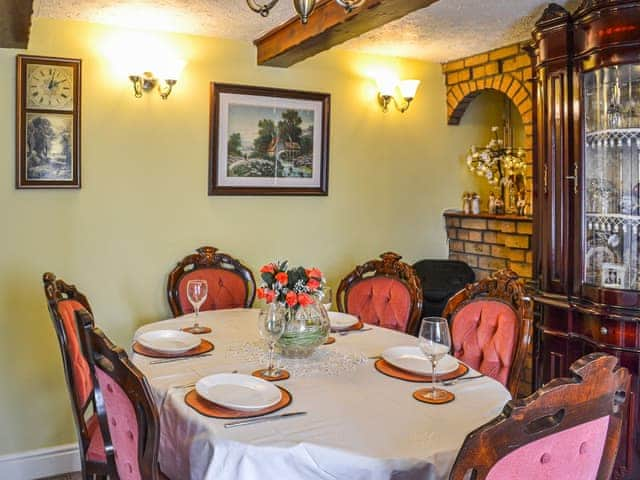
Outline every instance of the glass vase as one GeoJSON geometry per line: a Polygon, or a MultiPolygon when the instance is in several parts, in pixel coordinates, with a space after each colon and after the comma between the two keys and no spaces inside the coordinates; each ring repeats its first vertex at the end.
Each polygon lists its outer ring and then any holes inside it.
{"type": "Polygon", "coordinates": [[[305,358],[311,355],[316,348],[325,343],[328,337],[330,329],[330,324],[328,315],[325,309],[315,298],[313,303],[307,306],[297,306],[296,308],[286,307],[281,307],[286,309],[287,322],[284,333],[277,344],[282,355],[288,358],[305,358]]]}

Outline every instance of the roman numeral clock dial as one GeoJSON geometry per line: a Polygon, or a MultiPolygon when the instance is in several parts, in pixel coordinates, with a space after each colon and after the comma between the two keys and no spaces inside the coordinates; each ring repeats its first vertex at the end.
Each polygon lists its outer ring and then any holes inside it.
{"type": "Polygon", "coordinates": [[[29,65],[27,75],[27,108],[34,108],[60,110],[73,110],[73,69],[70,67],[47,65],[29,65]]]}

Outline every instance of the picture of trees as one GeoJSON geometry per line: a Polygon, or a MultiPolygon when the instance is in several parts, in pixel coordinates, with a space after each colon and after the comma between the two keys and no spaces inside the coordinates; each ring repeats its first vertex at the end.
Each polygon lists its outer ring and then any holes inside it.
{"type": "Polygon", "coordinates": [[[28,113],[26,120],[26,174],[28,180],[73,180],[72,164],[73,133],[73,115],[32,113],[28,113]]]}
{"type": "Polygon", "coordinates": [[[227,176],[232,177],[311,178],[313,171],[313,162],[314,114],[313,110],[275,108],[242,104],[230,104],[229,109],[229,123],[227,145],[227,176]]]}

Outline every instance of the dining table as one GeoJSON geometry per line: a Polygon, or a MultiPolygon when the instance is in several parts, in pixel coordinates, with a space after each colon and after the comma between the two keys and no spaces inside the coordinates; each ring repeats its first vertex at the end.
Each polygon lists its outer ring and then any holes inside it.
{"type": "MultiPolygon", "coordinates": [[[[507,389],[493,378],[483,377],[457,383],[446,388],[456,395],[452,402],[440,405],[423,404],[412,397],[413,391],[431,384],[410,382],[384,375],[375,369],[374,364],[384,350],[396,346],[417,346],[419,339],[401,332],[369,325],[363,330],[332,333],[335,343],[319,346],[310,357],[303,359],[277,358],[278,364],[290,373],[290,378],[276,383],[292,394],[292,403],[278,413],[307,412],[302,415],[232,428],[224,428],[228,420],[206,417],[185,403],[185,397],[196,381],[209,375],[220,373],[249,374],[267,364],[267,347],[258,335],[259,309],[230,309],[200,312],[199,323],[211,327],[211,332],[201,337],[215,344],[215,349],[206,355],[172,361],[159,361],[133,352],[132,361],[144,374],[149,382],[160,417],[159,464],[164,474],[174,480],[299,479],[366,479],[431,480],[447,478],[467,434],[498,415],[511,397],[507,389]]],[[[182,328],[193,324],[193,314],[143,325],[134,336],[153,330],[182,328]]],[[[478,373],[471,369],[465,376],[474,376],[478,373]]]]}

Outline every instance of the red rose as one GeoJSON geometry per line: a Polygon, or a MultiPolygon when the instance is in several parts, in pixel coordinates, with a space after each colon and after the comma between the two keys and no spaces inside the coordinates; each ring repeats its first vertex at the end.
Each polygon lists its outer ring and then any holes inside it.
{"type": "Polygon", "coordinates": [[[320,285],[320,281],[314,278],[312,278],[307,282],[307,286],[311,291],[315,291],[320,285]]]}
{"type": "Polygon", "coordinates": [[[275,279],[282,285],[286,285],[288,281],[288,274],[285,272],[280,272],[275,275],[275,279]]]}
{"type": "Polygon", "coordinates": [[[258,288],[256,292],[258,298],[260,299],[264,299],[266,295],[265,294],[265,289],[261,287],[262,288],[258,288]]]}
{"type": "Polygon", "coordinates": [[[286,296],[286,303],[291,307],[295,306],[298,302],[298,298],[295,292],[291,291],[289,291],[286,296]]]}
{"type": "Polygon", "coordinates": [[[269,273],[273,274],[275,272],[275,268],[273,264],[266,264],[268,265],[264,265],[260,270],[261,273],[269,273]]]}
{"type": "Polygon", "coordinates": [[[304,293],[300,293],[302,294],[298,294],[297,299],[298,303],[302,306],[305,307],[313,303],[313,299],[308,295],[304,293]]]}
{"type": "Polygon", "coordinates": [[[275,299],[276,294],[275,293],[273,290],[267,290],[265,294],[265,301],[268,303],[273,303],[275,299]]]}
{"type": "Polygon", "coordinates": [[[320,280],[321,280],[323,275],[321,271],[317,268],[314,267],[314,268],[306,270],[307,277],[310,278],[314,278],[320,280]]]}

